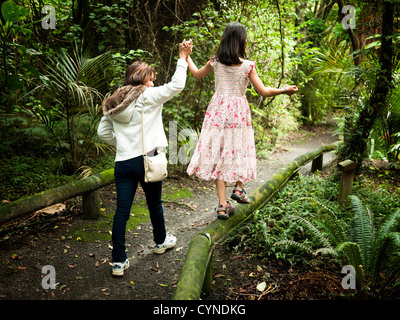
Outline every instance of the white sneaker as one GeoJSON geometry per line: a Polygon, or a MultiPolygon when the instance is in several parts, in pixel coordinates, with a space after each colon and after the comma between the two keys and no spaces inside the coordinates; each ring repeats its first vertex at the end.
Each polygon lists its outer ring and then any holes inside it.
{"type": "Polygon", "coordinates": [[[161,254],[165,252],[168,248],[169,249],[173,248],[176,244],[176,242],[177,240],[175,236],[168,233],[167,234],[164,243],[160,244],[156,244],[153,250],[153,252],[157,254],[161,254]]]}
{"type": "Polygon", "coordinates": [[[125,271],[128,267],[129,269],[129,260],[127,259],[126,258],[125,262],[117,262],[112,264],[112,275],[115,276],[122,276],[124,273],[124,269],[125,271]]]}

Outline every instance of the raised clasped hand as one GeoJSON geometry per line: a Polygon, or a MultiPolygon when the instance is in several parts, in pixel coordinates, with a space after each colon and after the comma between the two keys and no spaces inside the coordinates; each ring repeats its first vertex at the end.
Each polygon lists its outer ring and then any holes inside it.
{"type": "Polygon", "coordinates": [[[191,54],[193,45],[191,39],[187,40],[186,42],[185,38],[180,45],[180,50],[187,56],[191,54]]]}

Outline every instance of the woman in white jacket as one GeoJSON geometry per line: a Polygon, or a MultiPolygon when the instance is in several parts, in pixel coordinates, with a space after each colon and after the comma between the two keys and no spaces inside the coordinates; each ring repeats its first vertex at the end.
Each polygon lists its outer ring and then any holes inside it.
{"type": "Polygon", "coordinates": [[[154,87],[155,69],[143,62],[135,62],[127,68],[123,85],[110,97],[103,102],[103,115],[98,128],[98,135],[104,141],[116,147],[115,167],[114,171],[117,194],[117,207],[114,217],[112,231],[112,240],[113,244],[112,257],[113,261],[112,274],[120,277],[129,266],[125,250],[125,235],[126,225],[138,183],[140,183],[145,193],[147,203],[153,228],[153,237],[155,244],[153,252],[159,254],[163,253],[168,249],[173,248],[176,243],[176,236],[166,233],[163,210],[161,199],[162,182],[144,183],[144,167],[142,147],[142,108],[144,112],[144,124],[146,140],[147,154],[154,154],[158,149],[167,147],[167,141],[162,122],[162,108],[164,103],[183,90],[186,81],[187,67],[186,58],[191,51],[191,45],[184,41],[179,46],[179,58],[175,72],[170,82],[162,86],[154,87]]]}

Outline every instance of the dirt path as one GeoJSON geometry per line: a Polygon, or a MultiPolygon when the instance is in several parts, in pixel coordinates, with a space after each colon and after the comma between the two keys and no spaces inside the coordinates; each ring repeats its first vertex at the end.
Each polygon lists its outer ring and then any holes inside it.
{"type": "MultiPolygon", "coordinates": [[[[70,217],[64,221],[52,226],[50,230],[39,231],[0,242],[0,300],[42,300],[103,300],[158,300],[171,299],[191,238],[206,225],[215,219],[214,208],[217,200],[214,188],[214,183],[185,178],[175,179],[171,177],[164,183],[164,188],[170,190],[179,190],[183,188],[187,191],[184,197],[175,199],[174,202],[182,202],[190,205],[195,209],[171,203],[165,203],[164,208],[167,230],[177,236],[178,240],[176,247],[162,255],[154,255],[151,250],[153,246],[151,224],[144,221],[128,233],[126,239],[128,256],[131,260],[131,265],[122,278],[112,278],[109,261],[111,254],[110,241],[100,240],[90,242],[82,241],[71,236],[73,230],[89,223],[78,217],[70,217]],[[42,269],[44,265],[55,266],[57,289],[42,289],[42,269]]],[[[271,154],[269,159],[258,160],[258,179],[245,184],[246,190],[250,193],[274,174],[279,169],[299,155],[335,141],[331,129],[324,127],[302,132],[283,145],[280,152],[271,154]]],[[[113,212],[115,208],[115,195],[114,186],[102,189],[102,206],[106,212],[113,212]]],[[[324,164],[330,161],[332,154],[327,154],[324,158],[324,164]]],[[[138,203],[143,200],[143,195],[139,192],[136,201],[138,203]]],[[[311,164],[301,171],[309,172],[311,164]]],[[[233,186],[229,186],[229,192],[233,186]]]]}

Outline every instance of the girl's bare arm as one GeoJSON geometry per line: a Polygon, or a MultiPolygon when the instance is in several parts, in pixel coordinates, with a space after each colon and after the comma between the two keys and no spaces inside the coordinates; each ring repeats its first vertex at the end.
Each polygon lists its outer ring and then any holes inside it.
{"type": "Polygon", "coordinates": [[[188,64],[189,71],[191,72],[194,77],[194,78],[198,79],[206,76],[214,70],[208,61],[201,69],[198,69],[192,60],[190,56],[188,56],[186,60],[188,64]]]}
{"type": "Polygon", "coordinates": [[[280,94],[285,94],[292,95],[298,91],[298,88],[295,86],[289,86],[285,88],[287,89],[278,89],[267,87],[264,86],[257,73],[255,68],[253,68],[249,75],[250,79],[251,82],[258,93],[263,97],[273,97],[280,94]]]}

